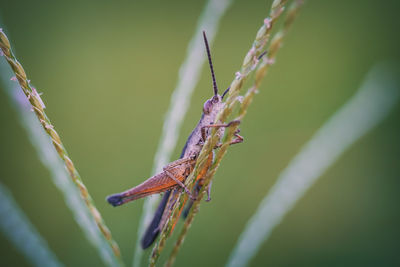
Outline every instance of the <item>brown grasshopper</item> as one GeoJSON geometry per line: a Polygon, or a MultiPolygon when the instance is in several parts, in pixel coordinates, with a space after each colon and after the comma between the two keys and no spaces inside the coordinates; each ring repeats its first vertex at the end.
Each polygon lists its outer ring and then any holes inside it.
{"type": "MultiPolygon", "coordinates": [[[[202,178],[213,160],[213,153],[210,154],[203,170],[196,178],[197,183],[192,193],[184,184],[185,180],[193,170],[198,156],[206,140],[211,132],[211,128],[218,128],[217,135],[221,138],[224,134],[224,128],[241,123],[237,119],[227,124],[223,124],[220,122],[215,122],[217,114],[222,110],[225,105],[222,101],[229,89],[219,96],[209,47],[205,32],[203,30],[203,35],[213,82],[214,95],[204,103],[202,116],[197,125],[188,138],[179,159],[170,163],[162,169],[163,171],[149,178],[141,184],[129,190],[107,197],[107,201],[114,206],[118,206],[128,202],[134,200],[154,194],[165,192],[152,221],[148,227],[142,239],[142,248],[144,249],[150,246],[154,241],[165,224],[177,199],[179,190],[184,189],[192,201],[194,200],[202,186],[202,178]]],[[[239,130],[235,131],[235,138],[230,144],[234,144],[243,142],[243,138],[238,134],[239,130]]],[[[207,189],[208,201],[210,200],[210,185],[207,189]]],[[[219,148],[220,144],[217,144],[215,148],[219,148]]],[[[189,204],[188,210],[192,204],[189,204]]]]}

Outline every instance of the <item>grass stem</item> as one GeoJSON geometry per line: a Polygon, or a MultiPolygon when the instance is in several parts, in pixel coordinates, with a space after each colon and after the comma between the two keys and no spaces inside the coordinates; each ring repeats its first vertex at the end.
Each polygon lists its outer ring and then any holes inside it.
{"type": "MultiPolygon", "coordinates": [[[[236,77],[231,84],[225,106],[218,116],[216,121],[226,122],[227,118],[232,114],[234,106],[238,103],[237,99],[244,82],[256,68],[258,64],[258,58],[263,52],[266,45],[270,38],[271,31],[275,23],[280,17],[284,10],[287,1],[274,0],[268,17],[264,19],[264,23],[258,31],[252,46],[245,57],[242,64],[241,70],[237,73],[236,77]]],[[[160,239],[153,251],[150,265],[154,266],[166,240],[168,237],[172,227],[179,216],[179,212],[187,198],[187,194],[181,194],[173,209],[170,219],[163,230],[160,239]]],[[[188,187],[193,189],[195,178],[203,169],[210,154],[218,141],[218,137],[214,129],[211,135],[206,141],[196,163],[194,170],[184,183],[188,187]]],[[[172,266],[195,215],[198,211],[200,202],[204,194],[204,190],[201,190],[185,222],[182,230],[178,237],[172,252],[165,266],[172,266]]],[[[237,127],[229,127],[223,141],[223,144],[215,156],[214,161],[210,169],[208,169],[204,178],[204,182],[203,189],[207,187],[214,175],[221,161],[227,150],[230,141],[231,141],[237,127]]],[[[238,119],[243,119],[245,112],[251,101],[252,97],[245,97],[241,107],[238,119]]],[[[277,50],[280,46],[275,45],[283,39],[281,37],[279,41],[271,41],[271,49],[273,44],[277,47],[273,55],[275,55],[277,50]]],[[[257,86],[260,86],[260,81],[265,75],[256,75],[257,86]]],[[[284,22],[284,31],[286,32],[291,23],[284,22]]],[[[287,18],[292,18],[293,8],[288,12],[287,18]]],[[[263,57],[263,61],[267,66],[271,61],[263,57]]],[[[295,5],[300,7],[300,1],[294,1],[295,5]]]]}
{"type": "MultiPolygon", "coordinates": [[[[179,137],[179,132],[185,115],[190,105],[191,96],[199,80],[202,67],[205,61],[203,42],[201,32],[205,29],[211,45],[217,32],[220,20],[234,0],[208,0],[198,20],[194,34],[188,46],[185,59],[180,68],[176,87],[173,92],[170,102],[170,106],[167,112],[165,119],[159,145],[154,160],[152,173],[154,174],[161,171],[163,167],[169,163],[179,137]]],[[[140,245],[140,238],[143,234],[147,226],[150,222],[155,211],[155,206],[160,197],[154,196],[145,200],[143,208],[143,213],[140,220],[138,231],[138,237],[135,247],[133,262],[133,267],[139,267],[141,262],[143,251],[140,245]]]]}
{"type": "Polygon", "coordinates": [[[22,66],[12,52],[10,43],[4,32],[0,28],[0,48],[4,57],[9,64],[22,90],[18,91],[6,89],[7,93],[16,104],[19,110],[20,117],[24,126],[27,130],[30,139],[41,157],[42,162],[49,168],[53,175],[54,181],[63,193],[70,208],[75,215],[75,218],[89,239],[98,249],[101,257],[107,265],[114,266],[118,266],[123,265],[121,260],[120,253],[118,246],[112,238],[111,234],[95,205],[90,195],[72,161],[68,155],[60,137],[44,111],[45,105],[36,89],[31,84],[22,66]],[[65,180],[65,170],[67,170],[68,181],[65,180]],[[42,127],[42,131],[37,126],[38,120],[42,127]],[[36,115],[37,119],[34,119],[33,113],[36,115]],[[23,91],[23,94],[15,93],[23,91]]]}

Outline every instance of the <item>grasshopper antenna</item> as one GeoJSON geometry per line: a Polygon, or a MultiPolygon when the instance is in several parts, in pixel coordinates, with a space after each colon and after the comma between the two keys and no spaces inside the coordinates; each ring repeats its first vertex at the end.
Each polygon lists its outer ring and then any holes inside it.
{"type": "Polygon", "coordinates": [[[212,62],[211,55],[207,39],[205,31],[203,31],[203,36],[207,52],[209,64],[211,72],[213,83],[214,95],[218,95],[218,90],[215,77],[213,66],[212,62]]]}

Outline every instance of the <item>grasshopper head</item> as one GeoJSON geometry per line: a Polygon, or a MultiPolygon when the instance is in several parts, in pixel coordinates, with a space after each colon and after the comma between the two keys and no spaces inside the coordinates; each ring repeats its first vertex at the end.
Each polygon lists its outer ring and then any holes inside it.
{"type": "Polygon", "coordinates": [[[219,111],[220,109],[221,103],[222,105],[222,100],[221,96],[217,94],[218,95],[215,95],[211,98],[206,101],[203,106],[203,112],[205,115],[209,115],[210,114],[214,112],[212,111],[219,111]]]}

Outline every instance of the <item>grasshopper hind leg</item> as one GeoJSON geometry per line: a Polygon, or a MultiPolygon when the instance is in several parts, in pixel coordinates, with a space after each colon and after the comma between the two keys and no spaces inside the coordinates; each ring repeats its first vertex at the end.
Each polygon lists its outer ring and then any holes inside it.
{"type": "Polygon", "coordinates": [[[175,181],[179,186],[183,188],[188,195],[191,200],[195,199],[192,195],[190,191],[185,185],[185,184],[180,181],[179,180],[179,179],[175,177],[172,173],[168,171],[169,170],[165,168],[163,169],[165,173],[166,173],[168,177],[175,181]]]}
{"type": "Polygon", "coordinates": [[[158,235],[160,231],[159,229],[159,225],[167,203],[171,193],[171,191],[167,191],[164,195],[149,226],[148,227],[141,240],[141,245],[143,250],[151,246],[154,242],[158,235]]]}
{"type": "Polygon", "coordinates": [[[113,194],[115,195],[111,195],[107,197],[107,201],[113,206],[115,207],[124,204],[123,199],[121,195],[122,194],[113,194]]]}

